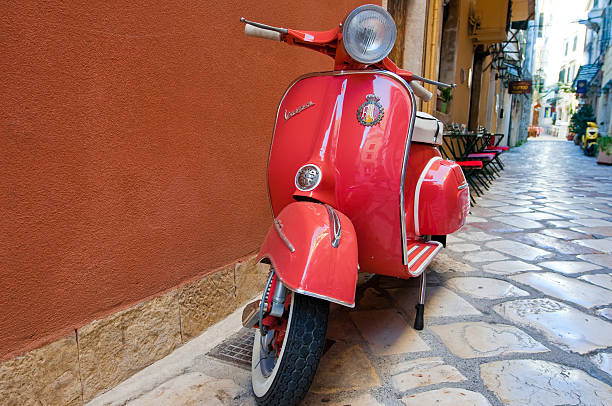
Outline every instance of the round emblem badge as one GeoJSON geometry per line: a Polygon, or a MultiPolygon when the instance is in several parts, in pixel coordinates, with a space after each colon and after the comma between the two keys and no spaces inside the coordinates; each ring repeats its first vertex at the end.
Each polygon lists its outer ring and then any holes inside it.
{"type": "Polygon", "coordinates": [[[373,126],[379,123],[382,119],[384,115],[384,110],[381,103],[379,102],[380,98],[374,94],[368,94],[366,97],[366,102],[360,105],[357,112],[357,118],[359,123],[365,126],[373,126]]]}

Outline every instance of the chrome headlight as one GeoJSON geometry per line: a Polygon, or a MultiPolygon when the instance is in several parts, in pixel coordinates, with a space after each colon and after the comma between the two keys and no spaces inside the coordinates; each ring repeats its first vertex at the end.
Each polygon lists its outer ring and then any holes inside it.
{"type": "Polygon", "coordinates": [[[391,15],[382,7],[375,5],[363,5],[353,10],[346,19],[343,29],[343,40],[344,46],[348,54],[355,60],[364,64],[371,64],[379,62],[387,56],[393,48],[396,38],[397,29],[394,21],[391,15]]]}

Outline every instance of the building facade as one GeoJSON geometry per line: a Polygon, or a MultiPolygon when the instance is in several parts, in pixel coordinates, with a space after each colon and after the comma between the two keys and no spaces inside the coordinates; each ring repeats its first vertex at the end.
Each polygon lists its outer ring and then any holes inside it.
{"type": "Polygon", "coordinates": [[[579,87],[586,90],[578,95],[580,104],[587,104],[592,106],[602,134],[610,134],[610,128],[612,111],[609,105],[612,70],[610,52],[612,29],[612,2],[608,0],[588,0],[586,8],[586,17],[579,22],[586,27],[586,38],[584,46],[584,54],[583,63],[573,81],[573,89],[577,90],[579,87]]]}

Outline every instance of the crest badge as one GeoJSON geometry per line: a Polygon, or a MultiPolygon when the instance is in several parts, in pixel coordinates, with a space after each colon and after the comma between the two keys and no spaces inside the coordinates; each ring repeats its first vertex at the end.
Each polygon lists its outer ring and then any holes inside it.
{"type": "Polygon", "coordinates": [[[365,126],[373,126],[379,123],[382,119],[384,115],[384,110],[381,103],[379,102],[380,98],[374,94],[368,94],[366,97],[366,102],[360,105],[357,112],[357,118],[359,123],[365,126]]]}

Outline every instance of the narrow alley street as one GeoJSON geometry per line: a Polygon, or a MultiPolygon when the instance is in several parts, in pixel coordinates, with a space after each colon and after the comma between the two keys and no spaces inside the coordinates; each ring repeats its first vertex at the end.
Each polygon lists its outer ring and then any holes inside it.
{"type": "MultiPolygon", "coordinates": [[[[597,165],[571,142],[544,138],[530,142],[505,154],[506,170],[473,210],[466,226],[449,239],[448,246],[429,268],[425,328],[421,333],[412,329],[417,292],[416,279],[405,281],[381,276],[362,281],[358,291],[358,304],[354,310],[333,306],[328,333],[328,346],[304,405],[558,405],[612,405],[612,254],[612,167],[597,165]]],[[[240,329],[238,311],[199,337],[90,403],[90,405],[217,405],[253,405],[248,366],[225,362],[210,356],[225,346],[229,336],[248,338],[240,329]]]]}

